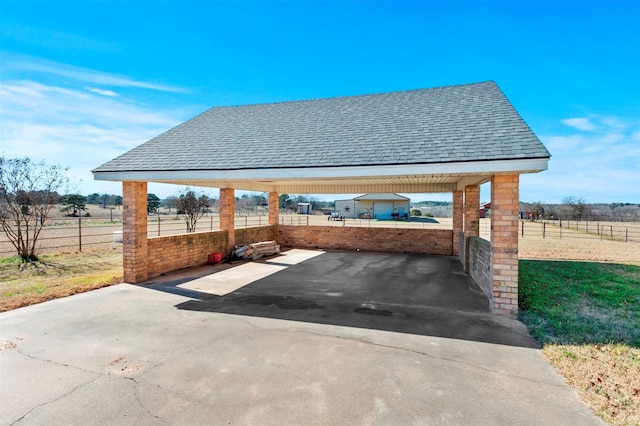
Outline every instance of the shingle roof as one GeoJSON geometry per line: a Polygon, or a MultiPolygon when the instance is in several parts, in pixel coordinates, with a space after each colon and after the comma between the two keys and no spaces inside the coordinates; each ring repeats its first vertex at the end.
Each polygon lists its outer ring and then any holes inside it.
{"type": "Polygon", "coordinates": [[[366,95],[228,107],[214,107],[97,168],[94,172],[201,170],[222,170],[422,164],[497,160],[549,158],[549,153],[493,81],[472,84],[366,95]]]}

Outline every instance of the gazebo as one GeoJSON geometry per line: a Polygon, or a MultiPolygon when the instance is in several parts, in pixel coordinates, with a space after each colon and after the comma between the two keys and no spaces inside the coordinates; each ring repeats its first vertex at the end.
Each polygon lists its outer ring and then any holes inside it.
{"type": "Polygon", "coordinates": [[[377,94],[229,107],[214,107],[93,170],[95,180],[123,181],[124,228],[124,280],[130,283],[138,283],[171,270],[206,263],[207,248],[216,247],[227,255],[236,244],[258,239],[275,239],[286,246],[351,248],[354,241],[392,241],[375,246],[389,251],[400,244],[415,253],[459,255],[466,269],[485,292],[494,312],[510,315],[517,314],[519,175],[546,170],[550,154],[493,81],[470,84],[377,94]],[[319,194],[372,193],[439,193],[453,193],[453,230],[407,230],[400,234],[381,229],[339,228],[326,227],[320,230],[278,224],[278,198],[281,193],[319,194]],[[183,236],[147,237],[147,182],[156,182],[220,188],[220,230],[183,236]],[[269,225],[255,228],[234,229],[234,190],[260,191],[269,193],[269,225]],[[491,181],[491,242],[479,239],[479,203],[480,185],[491,181]]]}

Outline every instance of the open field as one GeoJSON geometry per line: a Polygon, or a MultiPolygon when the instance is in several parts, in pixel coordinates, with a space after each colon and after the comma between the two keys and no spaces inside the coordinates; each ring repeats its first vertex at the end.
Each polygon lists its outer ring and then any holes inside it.
{"type": "MultiPolygon", "coordinates": [[[[640,223],[602,222],[595,223],[571,222],[560,228],[558,221],[550,223],[523,221],[521,225],[520,242],[520,259],[559,259],[640,264],[640,223]]],[[[111,210],[92,205],[87,208],[92,217],[82,219],[65,217],[57,210],[45,226],[39,241],[40,253],[56,253],[64,251],[111,249],[120,245],[113,242],[115,232],[122,232],[122,211],[117,209],[111,210]]],[[[280,224],[304,226],[365,227],[388,227],[400,229],[418,228],[425,229],[452,229],[452,218],[414,218],[410,221],[384,221],[357,219],[348,219],[344,221],[330,221],[323,215],[280,214],[280,224]]],[[[150,237],[180,234],[185,232],[185,221],[162,209],[162,214],[149,216],[148,233],[150,237]]],[[[268,223],[268,217],[236,214],[235,228],[261,226],[268,223]]],[[[203,216],[198,223],[197,232],[204,232],[219,229],[219,218],[216,213],[203,216]]],[[[0,233],[0,257],[11,256],[15,251],[4,235],[0,233]]],[[[480,219],[480,237],[490,240],[490,219],[480,219]]]]}

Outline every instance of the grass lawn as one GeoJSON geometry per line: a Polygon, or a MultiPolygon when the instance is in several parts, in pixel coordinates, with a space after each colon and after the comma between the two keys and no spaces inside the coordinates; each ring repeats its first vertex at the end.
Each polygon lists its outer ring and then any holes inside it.
{"type": "Polygon", "coordinates": [[[116,283],[122,282],[122,248],[116,250],[93,252],[73,252],[39,256],[42,261],[28,264],[22,264],[21,259],[17,256],[0,259],[0,312],[9,310],[102,287],[116,283]]]}
{"type": "Polygon", "coordinates": [[[519,292],[520,319],[528,328],[532,336],[543,344],[543,353],[564,377],[585,403],[607,423],[618,425],[640,425],[640,266],[585,262],[520,260],[519,292]]]}

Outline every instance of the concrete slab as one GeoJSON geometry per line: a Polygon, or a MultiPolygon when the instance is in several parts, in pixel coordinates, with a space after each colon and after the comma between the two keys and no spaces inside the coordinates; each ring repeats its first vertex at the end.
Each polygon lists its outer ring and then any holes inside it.
{"type": "Polygon", "coordinates": [[[436,302],[437,290],[421,289],[426,281],[445,286],[433,265],[412,258],[398,259],[371,256],[367,262],[406,265],[421,269],[426,274],[414,288],[375,268],[373,274],[392,281],[372,286],[372,295],[361,298],[361,289],[367,269],[360,259],[334,259],[332,253],[317,256],[220,297],[178,288],[190,277],[211,273],[211,268],[168,276],[150,286],[119,285],[0,314],[0,424],[310,424],[517,424],[592,425],[603,424],[586,409],[541,355],[518,321],[497,317],[479,307],[468,310],[450,308],[451,300],[437,307],[419,301],[436,302]],[[292,285],[303,280],[295,272],[307,274],[319,266],[314,261],[337,268],[342,265],[361,281],[351,289],[339,286],[330,272],[323,280],[304,275],[310,283],[308,293],[292,285]],[[472,327],[465,338],[449,338],[440,328],[472,327]],[[411,292],[388,301],[383,298],[386,287],[411,292]],[[508,344],[491,343],[495,330],[512,335],[508,344]],[[354,310],[365,303],[371,304],[370,310],[354,310]],[[459,321],[446,312],[459,313],[459,321]]]}
{"type": "Polygon", "coordinates": [[[220,296],[226,295],[258,280],[283,270],[289,266],[298,264],[319,255],[323,254],[323,251],[294,249],[283,253],[279,257],[267,259],[263,262],[255,262],[238,265],[234,267],[216,268],[214,272],[195,279],[189,280],[177,286],[180,288],[220,296]]]}

